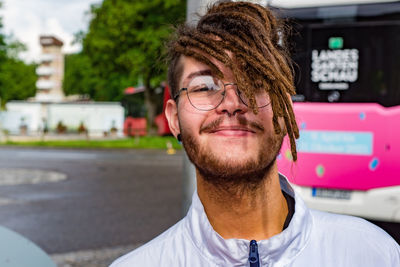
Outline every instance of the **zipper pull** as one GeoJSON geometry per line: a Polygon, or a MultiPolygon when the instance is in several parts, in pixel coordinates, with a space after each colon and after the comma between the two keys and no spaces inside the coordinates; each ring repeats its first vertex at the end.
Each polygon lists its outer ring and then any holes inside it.
{"type": "Polygon", "coordinates": [[[251,240],[250,243],[249,259],[250,267],[259,267],[260,265],[259,261],[258,246],[256,240],[251,240]]]}

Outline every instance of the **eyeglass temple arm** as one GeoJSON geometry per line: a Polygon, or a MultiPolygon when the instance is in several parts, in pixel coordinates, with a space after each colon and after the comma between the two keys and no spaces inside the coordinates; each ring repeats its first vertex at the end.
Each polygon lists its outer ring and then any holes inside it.
{"type": "Polygon", "coordinates": [[[178,101],[177,100],[179,97],[181,92],[187,90],[187,88],[182,88],[175,94],[174,98],[173,96],[174,101],[178,101]]]}

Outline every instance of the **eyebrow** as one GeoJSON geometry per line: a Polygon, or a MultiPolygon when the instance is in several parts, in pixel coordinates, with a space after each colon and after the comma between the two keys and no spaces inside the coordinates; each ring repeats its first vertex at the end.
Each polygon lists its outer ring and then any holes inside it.
{"type": "Polygon", "coordinates": [[[195,77],[200,76],[208,75],[213,76],[213,74],[211,70],[209,69],[205,69],[207,70],[202,70],[193,72],[191,73],[186,77],[185,76],[184,83],[185,83],[189,80],[195,77]]]}

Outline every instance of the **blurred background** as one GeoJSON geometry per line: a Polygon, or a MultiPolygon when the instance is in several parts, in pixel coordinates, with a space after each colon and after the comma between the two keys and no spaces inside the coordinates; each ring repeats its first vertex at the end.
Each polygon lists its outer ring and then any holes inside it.
{"type": "MultiPolygon", "coordinates": [[[[86,0],[52,1],[2,0],[0,10],[1,23],[0,38],[0,225],[14,232],[16,239],[24,237],[32,241],[32,246],[58,266],[106,266],[119,256],[152,239],[184,216],[194,189],[194,171],[180,145],[171,135],[163,111],[165,102],[170,98],[166,77],[165,46],[175,24],[183,22],[196,23],[196,12],[202,13],[206,5],[215,1],[153,0],[149,1],[115,0],[86,0]]],[[[400,51],[400,1],[336,0],[322,1],[254,1],[268,6],[291,26],[287,46],[293,58],[297,94],[293,99],[301,136],[298,142],[298,160],[295,164],[286,141],[277,160],[280,171],[285,174],[310,207],[327,211],[360,216],[380,226],[400,243],[400,144],[397,137],[400,133],[400,51]]],[[[0,253],[0,262],[7,256],[0,253]]]]}

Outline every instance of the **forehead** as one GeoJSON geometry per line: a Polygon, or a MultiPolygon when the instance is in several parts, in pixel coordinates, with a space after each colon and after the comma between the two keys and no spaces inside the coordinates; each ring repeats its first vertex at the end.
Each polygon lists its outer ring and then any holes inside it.
{"type": "Polygon", "coordinates": [[[181,73],[182,73],[179,81],[179,85],[182,87],[185,85],[193,78],[194,74],[199,73],[206,71],[210,71],[210,67],[207,65],[191,57],[189,57],[182,55],[179,60],[179,64],[181,69],[181,73]]]}

